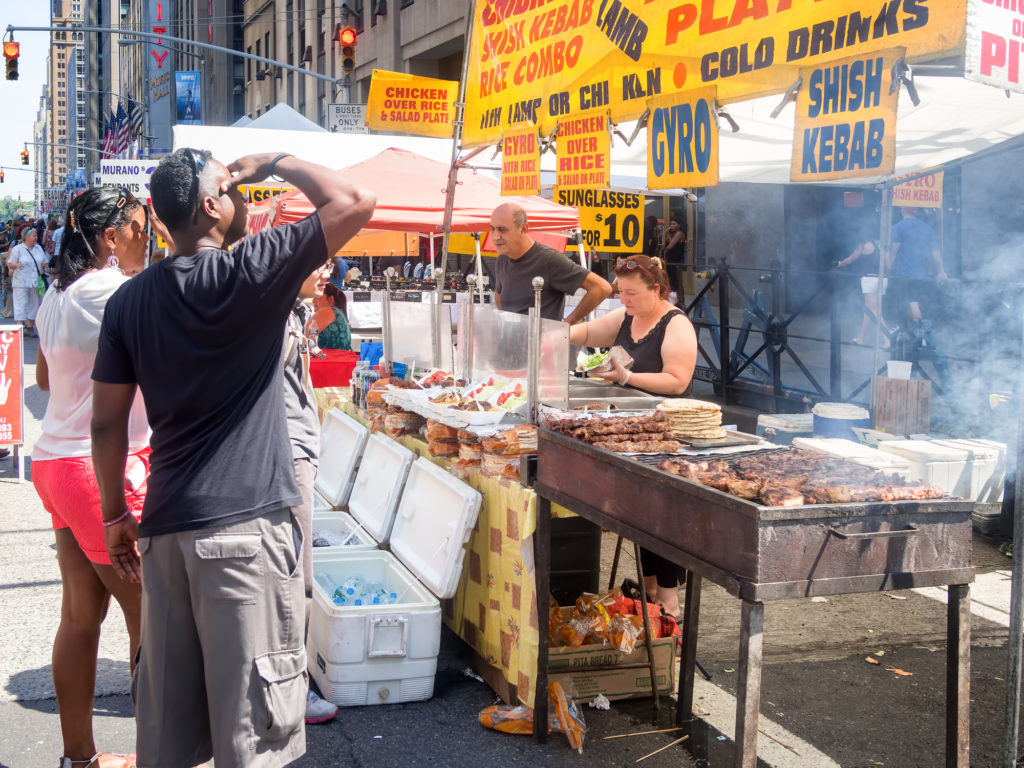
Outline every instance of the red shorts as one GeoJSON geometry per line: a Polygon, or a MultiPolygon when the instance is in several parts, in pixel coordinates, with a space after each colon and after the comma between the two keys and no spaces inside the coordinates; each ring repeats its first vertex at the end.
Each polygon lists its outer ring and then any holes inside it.
{"type": "MultiPolygon", "coordinates": [[[[54,530],[69,528],[86,556],[91,562],[110,565],[110,560],[106,548],[102,520],[100,495],[91,457],[53,459],[32,462],[31,471],[33,483],[45,509],[52,515],[54,530]]],[[[147,489],[150,449],[148,448],[127,457],[126,476],[141,476],[141,483],[132,491],[126,484],[125,497],[129,509],[138,520],[141,515],[147,489]]]]}

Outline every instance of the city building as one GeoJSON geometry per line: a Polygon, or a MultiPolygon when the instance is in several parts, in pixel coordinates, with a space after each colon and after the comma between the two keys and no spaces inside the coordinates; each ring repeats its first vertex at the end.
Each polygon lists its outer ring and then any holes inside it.
{"type": "Polygon", "coordinates": [[[69,175],[80,169],[85,172],[85,154],[72,145],[73,137],[77,136],[77,118],[85,84],[85,69],[86,63],[84,33],[73,28],[82,23],[83,0],[53,0],[51,7],[51,26],[67,28],[52,32],[48,59],[49,91],[47,124],[49,141],[36,143],[35,150],[36,163],[44,166],[51,185],[64,184],[69,175]]]}
{"type": "Polygon", "coordinates": [[[463,0],[391,0],[347,0],[245,0],[242,28],[245,51],[333,77],[335,84],[251,60],[245,62],[245,114],[253,120],[279,103],[285,103],[316,124],[325,127],[328,103],[366,103],[373,69],[382,69],[453,80],[460,79],[469,4],[463,0]],[[337,34],[345,25],[357,30],[355,69],[346,82],[337,34]]]}

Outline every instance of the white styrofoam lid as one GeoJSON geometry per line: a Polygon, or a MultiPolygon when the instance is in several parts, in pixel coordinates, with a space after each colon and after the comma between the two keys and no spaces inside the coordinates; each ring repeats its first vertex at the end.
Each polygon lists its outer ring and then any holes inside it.
{"type": "Polygon", "coordinates": [[[970,455],[965,451],[939,445],[927,440],[907,440],[903,441],[887,441],[879,444],[879,451],[894,453],[915,460],[922,461],[966,461],[970,455]]]}
{"type": "Polygon", "coordinates": [[[362,525],[365,531],[379,542],[384,542],[390,535],[402,490],[416,455],[393,439],[376,433],[369,436],[348,504],[349,511],[362,525]]]}
{"type": "Polygon", "coordinates": [[[464,546],[477,519],[482,496],[474,489],[421,456],[413,463],[399,505],[390,540],[391,551],[440,599],[453,597],[457,589],[465,555],[464,546]]]}
{"type": "Polygon", "coordinates": [[[314,484],[316,489],[335,507],[346,505],[355,477],[355,472],[370,431],[364,426],[339,410],[333,409],[327,413],[321,429],[320,453],[319,464],[314,484]]]}
{"type": "Polygon", "coordinates": [[[947,440],[939,440],[931,441],[936,444],[953,449],[966,451],[974,459],[985,461],[986,460],[993,460],[997,458],[999,452],[997,448],[993,446],[987,446],[968,439],[951,439],[947,440]]]}
{"type": "Polygon", "coordinates": [[[791,431],[809,431],[813,430],[813,418],[814,414],[808,413],[802,414],[759,414],[757,420],[758,426],[768,426],[785,429],[791,431]]]}
{"type": "Polygon", "coordinates": [[[809,438],[795,437],[792,444],[796,447],[821,452],[878,469],[885,468],[905,468],[909,466],[907,460],[893,454],[882,453],[878,450],[864,444],[841,438],[809,438]]]}

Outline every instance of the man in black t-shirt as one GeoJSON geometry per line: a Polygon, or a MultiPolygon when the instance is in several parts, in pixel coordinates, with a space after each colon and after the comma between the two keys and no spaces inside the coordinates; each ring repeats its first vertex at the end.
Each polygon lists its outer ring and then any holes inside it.
{"type": "Polygon", "coordinates": [[[142,641],[134,677],[139,765],[195,765],[214,757],[218,768],[276,767],[293,761],[305,751],[304,721],[307,681],[303,633],[302,534],[289,509],[300,502],[286,425],[281,370],[285,324],[303,280],[368,222],[376,199],[329,169],[286,155],[249,155],[226,167],[202,151],[183,149],[162,160],[150,179],[154,209],[174,243],[176,253],[124,284],[106,304],[94,370],[92,442],[109,554],[119,577],[142,581],[142,641]],[[246,209],[238,185],[258,182],[275,173],[304,192],[317,212],[294,224],[272,228],[227,248],[245,233],[246,209]],[[153,433],[149,489],[140,524],[127,512],[123,493],[128,416],[137,386],[141,390],[153,433]]]}
{"type": "Polygon", "coordinates": [[[611,294],[611,286],[600,276],[578,265],[551,247],[535,242],[530,235],[526,212],[518,205],[506,202],[493,210],[490,223],[491,236],[499,254],[496,267],[495,300],[499,309],[526,314],[534,304],[533,278],[537,276],[544,278],[544,286],[541,295],[541,316],[546,319],[563,320],[571,325],[580,322],[611,294]],[[564,315],[565,296],[574,294],[582,286],[587,294],[566,318],[564,315]]]}

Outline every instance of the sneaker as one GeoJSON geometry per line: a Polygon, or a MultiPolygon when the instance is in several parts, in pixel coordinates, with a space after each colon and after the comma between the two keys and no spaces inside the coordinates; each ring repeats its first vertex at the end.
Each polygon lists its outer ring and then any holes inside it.
{"type": "Polygon", "coordinates": [[[331,703],[321,698],[310,689],[307,694],[305,721],[308,725],[325,723],[331,720],[337,715],[338,707],[331,703]]]}

